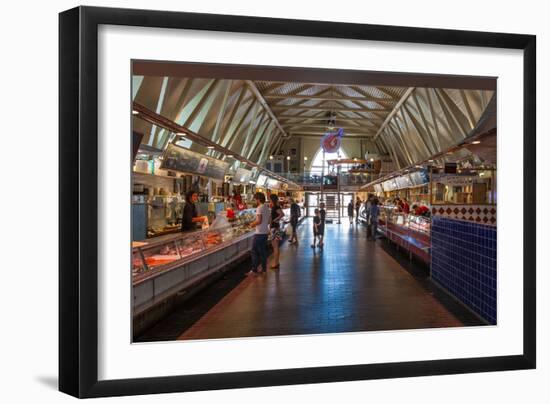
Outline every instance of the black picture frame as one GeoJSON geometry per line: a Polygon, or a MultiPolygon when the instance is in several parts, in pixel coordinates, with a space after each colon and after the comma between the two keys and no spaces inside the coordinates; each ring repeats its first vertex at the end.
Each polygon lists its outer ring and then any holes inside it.
{"type": "Polygon", "coordinates": [[[510,370],[536,368],[536,210],[534,206],[536,198],[536,36],[526,35],[358,24],[159,11],[86,7],[78,7],[59,14],[59,320],[59,390],[80,398],[299,384],[510,370]],[[523,238],[523,351],[521,355],[474,358],[290,369],[98,381],[98,229],[98,122],[98,28],[100,24],[316,37],[379,41],[517,49],[523,50],[524,70],[523,111],[524,183],[523,196],[525,204],[523,238]]]}

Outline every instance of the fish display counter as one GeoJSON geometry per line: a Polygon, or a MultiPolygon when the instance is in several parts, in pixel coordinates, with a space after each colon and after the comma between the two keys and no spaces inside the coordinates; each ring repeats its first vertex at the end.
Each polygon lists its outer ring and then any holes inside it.
{"type": "Polygon", "coordinates": [[[427,264],[430,264],[431,228],[431,218],[427,216],[415,215],[411,213],[407,214],[397,211],[395,206],[389,205],[383,205],[380,210],[380,214],[378,230],[385,235],[387,239],[395,243],[408,252],[410,257],[415,256],[427,264]]]}
{"type": "Polygon", "coordinates": [[[248,257],[251,248],[254,229],[249,225],[255,220],[255,208],[236,212],[236,217],[231,221],[221,217],[217,226],[215,220],[209,229],[167,235],[132,243],[132,289],[134,328],[140,329],[149,325],[160,317],[165,309],[158,310],[158,306],[170,306],[169,302],[175,296],[191,288],[213,274],[222,272],[233,264],[248,257]]]}

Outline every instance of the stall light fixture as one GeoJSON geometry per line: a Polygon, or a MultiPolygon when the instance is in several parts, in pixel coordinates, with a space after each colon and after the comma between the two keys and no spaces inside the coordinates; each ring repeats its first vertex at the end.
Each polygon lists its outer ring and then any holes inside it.
{"type": "Polygon", "coordinates": [[[306,156],[304,156],[304,161],[307,161],[308,159],[308,157],[306,156]]]}
{"type": "Polygon", "coordinates": [[[207,146],[208,149],[214,149],[214,146],[207,146]]]}
{"type": "Polygon", "coordinates": [[[226,156],[226,157],[231,158],[235,157],[234,156],[230,154],[229,154],[227,155],[226,156]]]}
{"type": "Polygon", "coordinates": [[[373,162],[374,160],[374,158],[370,158],[370,162],[373,162]]]}
{"type": "Polygon", "coordinates": [[[291,159],[290,156],[287,156],[287,160],[290,160],[291,159]]]}
{"type": "Polygon", "coordinates": [[[140,113],[138,111],[134,110],[132,112],[133,115],[137,115],[140,113]]]}
{"type": "Polygon", "coordinates": [[[352,160],[357,161],[357,158],[356,157],[352,160]]]}
{"type": "Polygon", "coordinates": [[[474,140],[476,141],[471,142],[471,144],[476,145],[476,144],[480,144],[482,142],[478,140],[474,140]]]}
{"type": "Polygon", "coordinates": [[[274,160],[272,159],[274,158],[272,154],[269,158],[270,160],[274,160]]]}

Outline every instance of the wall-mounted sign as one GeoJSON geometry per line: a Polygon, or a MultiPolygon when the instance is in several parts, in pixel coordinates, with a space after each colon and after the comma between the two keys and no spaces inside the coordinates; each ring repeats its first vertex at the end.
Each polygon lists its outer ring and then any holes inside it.
{"type": "Polygon", "coordinates": [[[205,158],[201,158],[199,161],[199,163],[197,171],[198,173],[203,174],[205,173],[208,165],[208,160],[205,158]]]}
{"type": "Polygon", "coordinates": [[[267,180],[267,187],[270,188],[277,189],[279,185],[279,181],[275,180],[270,178],[270,179],[267,180]]]}
{"type": "Polygon", "coordinates": [[[412,182],[412,185],[415,186],[422,185],[428,183],[429,181],[427,170],[420,170],[422,171],[417,171],[409,174],[412,182]]]}
{"type": "Polygon", "coordinates": [[[386,192],[393,191],[393,190],[397,189],[397,185],[395,181],[395,179],[391,179],[382,183],[383,190],[386,192]]]}
{"type": "Polygon", "coordinates": [[[194,174],[198,174],[206,177],[223,180],[226,172],[230,164],[192,151],[172,144],[170,144],[166,149],[163,158],[161,168],[171,170],[194,174]]]}
{"type": "Polygon", "coordinates": [[[267,178],[265,175],[261,174],[260,174],[256,182],[256,186],[260,187],[265,185],[267,178]]]}
{"type": "Polygon", "coordinates": [[[249,183],[252,173],[250,170],[247,170],[242,168],[238,168],[236,171],[235,175],[233,177],[234,182],[239,183],[249,183]]]}
{"type": "Polygon", "coordinates": [[[410,187],[413,185],[411,180],[408,174],[406,174],[399,177],[395,178],[397,189],[409,188],[410,187]]]}
{"type": "Polygon", "coordinates": [[[476,175],[461,175],[437,174],[432,175],[432,182],[434,182],[451,185],[467,185],[471,184],[480,177],[476,175]]]}

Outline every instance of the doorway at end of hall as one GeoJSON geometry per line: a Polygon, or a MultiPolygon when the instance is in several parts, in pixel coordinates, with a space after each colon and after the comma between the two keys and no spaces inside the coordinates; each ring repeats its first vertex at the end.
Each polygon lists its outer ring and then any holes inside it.
{"type": "Polygon", "coordinates": [[[355,194],[350,192],[330,193],[325,192],[321,197],[321,192],[308,192],[305,199],[307,204],[306,216],[310,217],[314,216],[315,209],[318,208],[321,202],[325,202],[325,206],[327,217],[334,219],[338,219],[338,211],[340,211],[340,218],[347,218],[347,207],[350,201],[353,202],[355,199],[355,194]]]}

